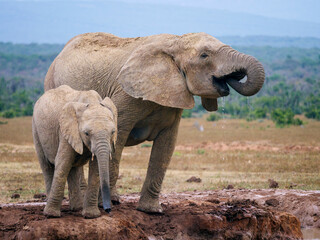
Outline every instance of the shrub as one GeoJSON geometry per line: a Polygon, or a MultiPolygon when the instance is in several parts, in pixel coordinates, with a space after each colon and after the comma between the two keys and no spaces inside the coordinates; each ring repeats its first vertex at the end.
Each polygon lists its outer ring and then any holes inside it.
{"type": "Polygon", "coordinates": [[[2,113],[2,117],[7,118],[13,118],[17,115],[15,111],[12,109],[5,111],[2,113]]]}
{"type": "Polygon", "coordinates": [[[143,143],[145,144],[141,144],[141,148],[147,148],[152,147],[152,144],[148,143],[143,143]]]}
{"type": "Polygon", "coordinates": [[[197,154],[201,155],[205,154],[205,150],[203,149],[198,149],[197,152],[197,154]]]}
{"type": "Polygon", "coordinates": [[[305,110],[304,108],[305,115],[308,119],[309,118],[320,120],[320,95],[316,96],[315,96],[311,94],[311,95],[306,98],[305,105],[305,110]]]}
{"type": "Polygon", "coordinates": [[[222,118],[221,117],[221,116],[217,114],[213,113],[212,113],[207,117],[207,121],[217,121],[222,118]]]}
{"type": "Polygon", "coordinates": [[[183,109],[182,118],[191,118],[192,116],[192,109],[185,109],[184,111],[183,109]]]}
{"type": "Polygon", "coordinates": [[[278,109],[273,110],[271,114],[271,118],[274,123],[275,121],[276,126],[279,127],[283,127],[291,125],[301,125],[303,124],[302,120],[298,119],[294,119],[294,113],[289,109],[285,110],[277,108],[278,109]]]}
{"type": "Polygon", "coordinates": [[[306,117],[308,118],[320,120],[320,110],[315,108],[311,109],[313,108],[311,108],[307,110],[305,114],[306,117]]]}
{"type": "Polygon", "coordinates": [[[303,121],[301,119],[297,118],[296,118],[294,119],[293,120],[293,125],[298,125],[299,126],[303,125],[303,121]]]}
{"type": "Polygon", "coordinates": [[[266,109],[262,108],[258,108],[254,110],[254,115],[257,119],[266,118],[267,114],[267,113],[266,109]]]}
{"type": "Polygon", "coordinates": [[[262,119],[267,117],[267,112],[265,108],[259,108],[255,109],[255,110],[248,113],[246,119],[248,121],[250,121],[258,119],[262,119]]]}

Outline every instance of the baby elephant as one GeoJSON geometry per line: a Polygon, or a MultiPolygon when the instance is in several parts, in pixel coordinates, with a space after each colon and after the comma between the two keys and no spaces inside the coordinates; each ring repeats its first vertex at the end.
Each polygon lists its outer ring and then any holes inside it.
{"type": "Polygon", "coordinates": [[[44,176],[48,199],[47,204],[44,210],[44,214],[51,217],[60,217],[60,210],[64,192],[65,183],[68,181],[70,204],[71,210],[79,210],[83,208],[82,215],[86,218],[95,218],[100,216],[100,212],[98,208],[99,176],[104,210],[108,212],[111,210],[110,192],[109,185],[109,162],[115,143],[117,136],[117,111],[115,106],[111,100],[107,97],[102,100],[98,93],[92,90],[88,91],[78,91],[74,90],[68,86],[64,85],[48,91],[35,103],[32,123],[32,127],[34,142],[38,157],[44,176]],[[81,193],[79,179],[81,167],[89,161],[89,167],[88,186],[85,194],[84,201],[81,193]]]}

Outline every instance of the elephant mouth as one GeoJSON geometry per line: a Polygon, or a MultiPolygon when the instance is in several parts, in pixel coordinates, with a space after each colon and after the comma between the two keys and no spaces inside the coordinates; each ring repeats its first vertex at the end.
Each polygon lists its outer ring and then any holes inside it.
{"type": "Polygon", "coordinates": [[[221,96],[225,96],[229,95],[230,91],[230,89],[227,84],[229,80],[234,79],[238,81],[239,81],[245,77],[246,75],[246,74],[245,70],[242,70],[241,68],[241,70],[233,72],[229,74],[219,77],[212,76],[212,82],[213,84],[216,88],[218,92],[221,96]]]}
{"type": "Polygon", "coordinates": [[[215,78],[217,77],[212,76],[212,82],[214,86],[217,90],[220,96],[225,96],[229,95],[230,91],[230,90],[225,80],[220,78],[215,78]]]}

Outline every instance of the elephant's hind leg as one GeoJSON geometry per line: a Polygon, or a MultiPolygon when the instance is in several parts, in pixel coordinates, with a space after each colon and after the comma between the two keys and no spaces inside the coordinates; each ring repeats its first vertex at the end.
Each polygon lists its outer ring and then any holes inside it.
{"type": "Polygon", "coordinates": [[[82,168],[78,167],[72,167],[71,169],[67,179],[68,183],[69,196],[70,208],[73,211],[77,211],[82,209],[83,205],[83,198],[80,187],[80,180],[81,176],[82,168]]]}
{"type": "Polygon", "coordinates": [[[47,199],[49,195],[51,190],[54,174],[54,165],[52,165],[46,158],[40,162],[40,165],[42,169],[44,177],[46,189],[46,193],[47,197],[47,199]]]}
{"type": "Polygon", "coordinates": [[[53,178],[54,174],[54,165],[52,165],[46,157],[45,155],[42,147],[37,133],[35,129],[34,128],[33,133],[34,143],[38,158],[40,165],[41,168],[43,173],[45,184],[47,197],[49,196],[53,178]]]}
{"type": "MultiPolygon", "coordinates": [[[[111,200],[112,204],[116,205],[120,204],[120,196],[117,191],[116,184],[117,181],[119,176],[119,169],[120,161],[122,153],[124,146],[124,144],[119,144],[117,143],[116,151],[113,155],[112,153],[112,158],[110,161],[110,184],[111,200]]],[[[101,205],[102,207],[102,201],[101,194],[99,194],[99,206],[101,205]]]]}

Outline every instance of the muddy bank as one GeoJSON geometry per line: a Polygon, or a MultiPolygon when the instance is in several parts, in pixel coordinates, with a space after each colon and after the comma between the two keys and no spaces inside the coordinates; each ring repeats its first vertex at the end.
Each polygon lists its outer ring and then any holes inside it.
{"type": "Polygon", "coordinates": [[[259,204],[271,210],[281,211],[290,213],[294,215],[299,219],[301,223],[301,227],[306,228],[320,228],[320,191],[286,190],[288,189],[275,189],[245,190],[233,189],[231,190],[226,190],[205,192],[203,193],[221,198],[233,199],[234,198],[247,199],[251,199],[255,201],[259,204]]]}
{"type": "Polygon", "coordinates": [[[286,199],[285,195],[287,190],[227,190],[200,192],[192,192],[165,194],[161,196],[161,202],[165,211],[164,215],[150,215],[136,210],[138,195],[134,194],[123,196],[123,203],[113,207],[113,211],[109,214],[103,213],[102,217],[95,219],[83,219],[80,212],[70,212],[66,201],[63,206],[62,217],[58,219],[48,219],[42,215],[44,206],[42,202],[22,205],[2,205],[0,212],[0,239],[34,239],[42,237],[49,239],[167,239],[285,239],[298,239],[303,237],[300,228],[300,221],[293,214],[282,212],[283,203],[282,196],[286,199]],[[264,197],[268,198],[278,196],[279,204],[275,207],[265,203],[264,197]],[[253,200],[255,195],[257,200],[253,200]]]}

